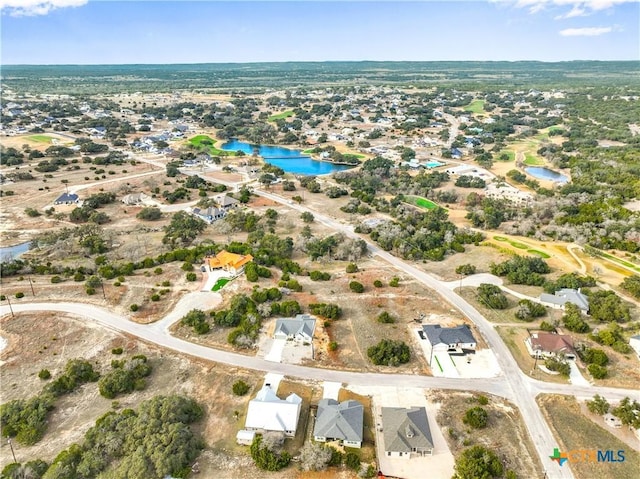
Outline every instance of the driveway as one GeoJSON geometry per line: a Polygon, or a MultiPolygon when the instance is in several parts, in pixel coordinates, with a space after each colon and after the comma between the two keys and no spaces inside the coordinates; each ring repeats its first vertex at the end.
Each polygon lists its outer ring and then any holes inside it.
{"type": "Polygon", "coordinates": [[[576,360],[568,360],[570,367],[570,374],[569,379],[571,384],[574,385],[585,386],[589,387],[593,385],[587,380],[583,377],[575,361],[576,360]]]}

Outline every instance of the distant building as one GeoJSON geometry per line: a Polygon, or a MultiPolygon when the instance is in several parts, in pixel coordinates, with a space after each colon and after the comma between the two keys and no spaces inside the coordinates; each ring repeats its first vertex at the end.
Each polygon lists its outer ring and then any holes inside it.
{"type": "Polygon", "coordinates": [[[196,207],[191,210],[192,214],[196,216],[206,222],[210,224],[226,216],[226,211],[213,206],[206,208],[202,209],[196,207]]]}
{"type": "Polygon", "coordinates": [[[280,399],[269,385],[265,385],[249,403],[245,425],[245,430],[260,432],[260,433],[270,431],[281,432],[290,437],[295,436],[302,403],[302,399],[294,393],[290,394],[286,399],[280,399]]]}
{"type": "Polygon", "coordinates": [[[564,288],[557,291],[552,295],[547,293],[542,293],[539,298],[541,303],[556,309],[565,309],[566,303],[571,303],[578,307],[584,314],[587,314],[589,310],[589,300],[587,296],[580,292],[580,288],[577,290],[568,288],[564,288]]]}
{"type": "Polygon", "coordinates": [[[350,400],[339,403],[333,399],[325,399],[319,400],[315,424],[313,433],[315,441],[322,442],[340,441],[343,446],[348,447],[360,448],[363,440],[363,429],[364,407],[358,401],[350,400]]]}
{"type": "Polygon", "coordinates": [[[71,193],[72,194],[68,193],[65,192],[54,201],[55,206],[56,205],[67,205],[76,204],[79,202],[79,198],[77,194],[71,193]]]}
{"type": "Polygon", "coordinates": [[[396,457],[409,459],[413,456],[419,456],[432,455],[434,447],[425,407],[398,408],[394,407],[383,407],[381,411],[385,454],[389,457],[396,457]]]}
{"type": "Polygon", "coordinates": [[[530,193],[519,190],[519,189],[507,184],[501,184],[499,185],[492,183],[487,186],[485,192],[487,198],[507,200],[517,205],[522,205],[527,204],[533,201],[533,197],[530,193]]]}
{"type": "Polygon", "coordinates": [[[576,359],[576,354],[573,341],[571,336],[545,332],[534,332],[525,340],[525,344],[529,353],[533,357],[543,358],[552,357],[563,357],[569,359],[576,359]]]}

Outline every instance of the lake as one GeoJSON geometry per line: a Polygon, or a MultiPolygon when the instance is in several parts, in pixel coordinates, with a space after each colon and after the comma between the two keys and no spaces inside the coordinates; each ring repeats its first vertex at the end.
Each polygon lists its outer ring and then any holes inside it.
{"type": "Polygon", "coordinates": [[[562,174],[544,167],[525,167],[524,170],[529,174],[537,179],[548,180],[561,183],[565,183],[568,181],[568,177],[562,174]]]}
{"type": "Polygon", "coordinates": [[[286,172],[295,174],[314,175],[320,175],[327,174],[351,168],[351,166],[345,165],[338,165],[328,162],[315,160],[298,150],[269,145],[254,145],[234,139],[224,142],[220,147],[222,150],[233,151],[241,150],[248,155],[253,155],[254,148],[258,148],[258,155],[262,157],[268,163],[281,168],[286,172]]]}
{"type": "Polygon", "coordinates": [[[29,250],[30,242],[28,242],[8,247],[0,247],[0,261],[9,261],[12,259],[17,259],[21,255],[29,250]]]}

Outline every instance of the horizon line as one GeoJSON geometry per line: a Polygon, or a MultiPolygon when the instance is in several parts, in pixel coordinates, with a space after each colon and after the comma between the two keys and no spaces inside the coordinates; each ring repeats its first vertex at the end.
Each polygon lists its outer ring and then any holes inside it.
{"type": "Polygon", "coordinates": [[[185,62],[149,63],[131,62],[133,63],[5,63],[0,63],[0,67],[15,67],[66,66],[135,66],[182,65],[186,66],[193,65],[238,65],[261,64],[281,64],[304,63],[314,64],[329,63],[442,63],[541,63],[550,64],[580,62],[589,62],[612,63],[617,62],[640,63],[640,59],[628,59],[610,60],[588,59],[554,60],[544,60],[523,59],[519,60],[297,60],[275,61],[249,61],[227,62],[185,62]]]}

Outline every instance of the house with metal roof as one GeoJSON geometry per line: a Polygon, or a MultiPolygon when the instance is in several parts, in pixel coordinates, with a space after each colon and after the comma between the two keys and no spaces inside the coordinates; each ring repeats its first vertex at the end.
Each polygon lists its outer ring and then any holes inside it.
{"type": "Polygon", "coordinates": [[[322,442],[338,441],[344,446],[349,447],[360,448],[363,440],[363,429],[364,407],[358,401],[352,400],[348,400],[340,403],[333,399],[325,398],[319,401],[317,413],[313,433],[315,441],[322,442]]]}
{"type": "Polygon", "coordinates": [[[249,403],[245,424],[245,430],[254,431],[261,433],[269,431],[281,432],[285,435],[291,437],[295,436],[296,432],[302,404],[302,399],[294,393],[290,394],[286,399],[280,399],[269,385],[265,385],[249,403]]]}
{"type": "Polygon", "coordinates": [[[580,291],[580,288],[577,290],[569,288],[564,288],[555,292],[554,294],[542,293],[539,299],[541,303],[556,309],[565,309],[566,303],[571,303],[575,305],[585,314],[587,314],[589,310],[589,300],[587,296],[580,291]]]}
{"type": "Polygon", "coordinates": [[[419,456],[432,455],[434,446],[425,407],[402,408],[394,407],[384,407],[381,409],[384,446],[384,452],[386,456],[410,459],[413,456],[419,456]]]}

